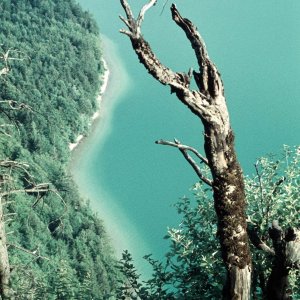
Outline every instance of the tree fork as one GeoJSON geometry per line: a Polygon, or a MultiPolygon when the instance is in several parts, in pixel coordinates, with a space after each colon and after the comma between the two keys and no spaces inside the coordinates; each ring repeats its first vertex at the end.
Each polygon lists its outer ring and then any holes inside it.
{"type": "MultiPolygon", "coordinates": [[[[204,126],[204,146],[208,164],[212,177],[211,185],[213,190],[215,208],[218,219],[218,230],[222,253],[222,257],[227,269],[227,279],[224,289],[223,299],[250,300],[251,276],[251,257],[248,240],[247,227],[245,211],[246,204],[242,171],[238,162],[234,146],[234,136],[231,127],[224,93],[224,89],[220,74],[208,55],[205,45],[197,29],[191,21],[182,17],[174,4],[171,7],[172,18],[175,22],[185,33],[193,49],[198,62],[199,70],[193,72],[194,77],[198,90],[190,90],[190,76],[184,73],[174,72],[169,68],[163,65],[155,55],[147,41],[145,41],[141,33],[141,26],[145,12],[157,1],[149,1],[141,10],[137,19],[135,19],[129,5],[126,0],[120,0],[126,14],[127,19],[120,17],[127,27],[127,30],[119,30],[130,38],[132,46],[140,61],[154,78],[164,85],[168,85],[179,100],[187,106],[202,122],[204,126]]],[[[186,160],[191,164],[197,174],[201,178],[199,171],[193,162],[185,156],[186,160]]],[[[177,148],[185,155],[187,149],[180,148],[178,143],[177,148]]]]}

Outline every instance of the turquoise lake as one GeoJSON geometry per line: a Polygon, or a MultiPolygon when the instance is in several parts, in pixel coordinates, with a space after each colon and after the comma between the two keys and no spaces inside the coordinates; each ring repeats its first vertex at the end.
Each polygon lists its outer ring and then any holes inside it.
{"type": "MultiPolygon", "coordinates": [[[[161,138],[171,140],[175,137],[185,143],[202,150],[202,127],[200,121],[189,112],[166,87],[161,85],[149,76],[133,52],[128,38],[117,31],[124,26],[117,16],[123,14],[119,1],[95,0],[80,0],[80,4],[93,15],[99,25],[103,38],[104,53],[111,72],[109,86],[102,103],[102,115],[95,125],[92,133],[75,152],[72,172],[83,195],[90,198],[92,206],[104,221],[118,257],[122,249],[127,249],[132,253],[140,272],[148,273],[147,263],[142,260],[143,255],[153,253],[156,258],[162,257],[169,243],[163,239],[168,227],[177,226],[180,221],[172,205],[183,195],[192,196],[191,188],[198,178],[176,149],[155,145],[154,141],[161,138]]],[[[279,153],[284,145],[300,145],[300,0],[285,1],[265,0],[240,1],[236,0],[221,1],[213,0],[198,1],[178,0],[176,3],[181,13],[196,24],[206,43],[209,54],[222,74],[232,125],[236,134],[236,149],[245,174],[253,174],[253,165],[257,158],[268,153],[279,153]]],[[[171,19],[169,10],[170,2],[163,8],[164,0],[159,2],[147,13],[143,27],[144,36],[163,63],[176,71],[187,71],[191,67],[196,68],[196,62],[191,48],[183,33],[171,19]]],[[[135,10],[146,1],[132,1],[135,10]]]]}

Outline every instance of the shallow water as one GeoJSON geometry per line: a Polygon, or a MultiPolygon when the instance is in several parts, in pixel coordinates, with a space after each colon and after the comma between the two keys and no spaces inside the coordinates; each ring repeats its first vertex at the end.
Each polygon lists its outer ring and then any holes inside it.
{"type": "MultiPolygon", "coordinates": [[[[81,5],[92,13],[106,37],[104,41],[105,55],[111,68],[112,81],[104,98],[103,114],[91,137],[77,150],[73,172],[83,194],[91,198],[92,204],[104,220],[118,253],[124,248],[128,248],[133,254],[141,272],[146,268],[141,258],[145,254],[152,253],[157,257],[162,256],[167,247],[167,242],[162,239],[168,227],[178,224],[178,218],[172,206],[181,195],[190,195],[189,189],[197,181],[197,177],[175,149],[155,145],[154,141],[160,138],[169,139],[175,137],[202,150],[202,128],[200,122],[164,87],[155,82],[137,61],[127,38],[117,32],[123,27],[117,16],[122,12],[118,1],[82,0],[81,5]]],[[[236,146],[241,163],[246,173],[253,173],[252,165],[257,158],[267,153],[280,151],[283,144],[300,145],[300,124],[299,120],[300,102],[300,1],[292,0],[288,3],[268,0],[262,1],[257,0],[246,3],[235,0],[225,1],[177,1],[177,5],[183,14],[196,23],[204,38],[211,57],[217,65],[222,75],[233,127],[236,133],[236,146]]],[[[161,60],[176,71],[187,71],[191,66],[196,67],[192,51],[182,32],[171,21],[168,7],[162,12],[163,0],[146,15],[143,33],[161,60]]],[[[143,1],[131,1],[136,7],[143,1]]]]}

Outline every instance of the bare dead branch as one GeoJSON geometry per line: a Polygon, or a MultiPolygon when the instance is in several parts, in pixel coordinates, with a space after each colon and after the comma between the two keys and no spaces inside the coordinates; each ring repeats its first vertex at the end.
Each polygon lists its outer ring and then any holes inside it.
{"type": "Polygon", "coordinates": [[[16,118],[11,117],[8,112],[7,112],[1,108],[0,109],[2,114],[6,116],[6,118],[10,121],[8,122],[13,123],[19,134],[20,134],[19,126],[16,120],[14,119],[16,118]]]}
{"type": "Polygon", "coordinates": [[[163,5],[162,11],[161,11],[160,15],[162,15],[168,2],[168,0],[166,0],[164,4],[163,5]]]}
{"type": "MultiPolygon", "coordinates": [[[[119,15],[119,17],[128,28],[130,28],[131,25],[130,24],[127,19],[126,20],[123,16],[119,15]]],[[[123,31],[125,31],[121,29],[120,31],[124,33],[123,31]]],[[[130,33],[129,34],[130,36],[130,33]]]]}
{"type": "Polygon", "coordinates": [[[9,48],[6,52],[1,54],[0,57],[4,62],[6,67],[8,70],[9,71],[8,65],[10,60],[15,60],[22,61],[29,58],[25,53],[19,50],[11,48],[9,48]],[[24,55],[22,56],[24,57],[14,57],[9,54],[13,53],[13,52],[19,55],[20,54],[24,55]]]}
{"type": "Polygon", "coordinates": [[[182,17],[177,9],[175,4],[172,4],[171,8],[172,18],[180,28],[182,28],[190,42],[192,47],[193,48],[198,62],[200,74],[194,71],[194,77],[198,87],[200,91],[207,96],[209,95],[213,98],[216,98],[219,94],[223,94],[223,84],[219,73],[215,65],[213,64],[208,55],[205,44],[200,34],[197,29],[190,20],[182,17]]]}
{"type": "Polygon", "coordinates": [[[159,144],[171,146],[176,147],[176,148],[185,150],[193,152],[201,161],[207,165],[209,165],[207,158],[206,158],[202,155],[194,148],[190,146],[182,144],[181,142],[176,139],[175,138],[175,142],[166,141],[162,140],[157,141],[156,143],[159,144]]]}
{"type": "Polygon", "coordinates": [[[213,182],[209,179],[204,176],[200,168],[194,160],[188,153],[187,151],[191,151],[195,154],[201,159],[201,161],[208,165],[208,163],[207,159],[200,154],[197,150],[189,146],[184,145],[180,143],[181,142],[175,139],[174,142],[159,140],[155,142],[157,144],[170,146],[178,148],[184,157],[192,167],[200,179],[201,180],[205,183],[210,186],[212,186],[213,182]]]}
{"type": "Polygon", "coordinates": [[[248,223],[247,229],[249,237],[249,238],[252,243],[256,248],[265,252],[272,255],[275,255],[275,251],[271,248],[264,242],[261,239],[258,234],[257,229],[253,226],[249,224],[248,223]]]}
{"type": "MultiPolygon", "coordinates": [[[[64,207],[64,213],[66,212],[67,208],[67,206],[65,202],[59,193],[55,190],[49,188],[47,191],[50,192],[54,193],[61,201],[63,203],[64,207]]],[[[43,192],[42,190],[43,194],[38,194],[38,196],[37,200],[33,203],[32,207],[34,208],[39,202],[43,197],[45,194],[44,190],[43,192]]],[[[49,187],[49,184],[48,185],[49,187]]]]}
{"type": "Polygon", "coordinates": [[[0,127],[0,134],[2,134],[6,136],[7,137],[11,137],[12,135],[7,132],[6,129],[11,127],[14,125],[10,124],[1,124],[0,127]]]}
{"type": "Polygon", "coordinates": [[[49,184],[47,183],[42,183],[44,184],[39,184],[32,188],[26,189],[22,189],[10,190],[6,192],[1,193],[0,196],[3,197],[14,194],[24,193],[28,193],[28,194],[32,193],[36,194],[45,193],[50,191],[49,184]]]}
{"type": "Polygon", "coordinates": [[[125,12],[127,17],[129,20],[133,20],[134,18],[133,14],[130,7],[127,2],[126,0],[122,0],[120,1],[123,8],[125,12]]]}
{"type": "MultiPolygon", "coordinates": [[[[44,183],[36,184],[32,181],[32,182],[26,179],[28,183],[30,183],[31,187],[29,188],[21,189],[17,189],[4,191],[0,193],[0,198],[4,198],[10,195],[22,193],[33,194],[37,195],[37,197],[35,201],[32,205],[33,208],[35,208],[42,198],[49,193],[53,193],[60,199],[63,204],[64,208],[64,212],[62,213],[61,217],[65,214],[67,210],[67,206],[64,200],[59,193],[55,190],[50,188],[52,184],[48,183],[44,183]]],[[[1,161],[0,162],[0,167],[10,168],[10,170],[15,169],[13,168],[18,168],[27,175],[28,178],[33,178],[27,170],[29,166],[29,165],[23,162],[12,161],[10,160],[3,160],[1,161]]],[[[7,204],[7,201],[3,203],[7,204]]]]}
{"type": "Polygon", "coordinates": [[[21,168],[23,170],[27,170],[25,169],[29,167],[29,165],[27,163],[15,161],[9,160],[1,160],[0,163],[0,167],[11,168],[21,168]]]}
{"type": "Polygon", "coordinates": [[[146,4],[144,5],[140,11],[140,12],[137,18],[136,25],[138,32],[137,30],[137,35],[140,36],[141,32],[141,26],[144,19],[145,14],[147,11],[148,10],[157,3],[157,0],[151,0],[146,4]]]}
{"type": "Polygon", "coordinates": [[[121,29],[120,32],[125,34],[131,37],[139,38],[141,35],[141,26],[144,19],[145,13],[153,6],[157,3],[157,0],[149,0],[149,2],[142,7],[136,20],[135,21],[134,16],[131,9],[126,0],[121,0],[121,4],[126,14],[127,20],[123,17],[119,16],[122,21],[123,21],[130,31],[125,30],[121,29]]]}
{"type": "Polygon", "coordinates": [[[8,219],[6,219],[3,223],[7,224],[8,223],[14,220],[11,218],[8,219]]]}
{"type": "Polygon", "coordinates": [[[15,110],[27,110],[32,111],[32,108],[28,105],[24,103],[18,103],[17,101],[11,100],[2,100],[1,99],[0,104],[6,104],[8,105],[10,109],[15,110]]]}
{"type": "Polygon", "coordinates": [[[129,31],[124,29],[120,29],[120,33],[124,34],[130,37],[131,37],[132,33],[129,31]]]}
{"type": "Polygon", "coordinates": [[[10,69],[7,67],[5,67],[1,69],[0,72],[0,76],[5,75],[7,75],[9,73],[10,69]]]}
{"type": "Polygon", "coordinates": [[[144,19],[145,13],[153,6],[157,3],[157,0],[151,0],[146,4],[142,7],[136,20],[135,20],[132,12],[131,9],[126,0],[121,0],[121,4],[126,14],[127,17],[127,21],[124,17],[120,16],[119,16],[122,21],[123,21],[130,31],[125,30],[121,28],[120,32],[125,34],[131,37],[139,38],[141,35],[141,26],[144,19]]]}
{"type": "Polygon", "coordinates": [[[10,216],[14,216],[18,214],[16,213],[8,213],[3,216],[5,217],[10,216]]]}
{"type": "MultiPolygon", "coordinates": [[[[207,106],[209,103],[207,97],[199,91],[193,91],[189,89],[190,81],[189,75],[183,72],[179,73],[174,72],[169,68],[163,65],[156,56],[148,43],[143,37],[141,33],[140,22],[137,22],[134,18],[130,8],[126,0],[120,0],[127,16],[127,20],[121,17],[121,19],[129,29],[127,30],[121,29],[120,32],[128,36],[132,43],[134,49],[140,61],[154,78],[164,85],[169,85],[171,89],[171,93],[176,93],[179,99],[192,110],[192,112],[201,117],[209,115],[211,113],[207,110],[207,106]]],[[[151,1],[146,5],[146,9],[142,14],[152,6],[155,1],[151,1]]]]}
{"type": "Polygon", "coordinates": [[[37,258],[45,259],[46,260],[51,260],[47,257],[41,256],[39,253],[39,249],[37,249],[33,251],[31,251],[20,246],[13,244],[7,243],[8,248],[9,247],[13,247],[19,250],[36,257],[37,258]]]}
{"type": "Polygon", "coordinates": [[[29,165],[27,163],[15,161],[9,160],[0,160],[0,167],[12,169],[17,168],[15,169],[20,169],[28,178],[32,178],[32,177],[28,171],[29,165]]]}

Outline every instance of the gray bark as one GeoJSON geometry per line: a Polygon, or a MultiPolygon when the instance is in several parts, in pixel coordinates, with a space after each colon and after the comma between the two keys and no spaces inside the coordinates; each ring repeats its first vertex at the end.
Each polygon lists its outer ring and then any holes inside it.
{"type": "Polygon", "coordinates": [[[292,299],[288,289],[289,285],[288,279],[289,273],[291,269],[300,269],[300,231],[293,228],[289,228],[285,233],[279,225],[277,221],[273,221],[272,227],[269,230],[269,234],[272,240],[275,254],[272,269],[267,284],[266,298],[269,300],[279,300],[292,299]]]}
{"type": "Polygon", "coordinates": [[[5,225],[2,202],[3,200],[2,196],[0,196],[0,299],[9,299],[9,293],[10,291],[9,287],[10,273],[10,268],[8,255],[6,239],[5,225]]]}
{"type": "MultiPolygon", "coordinates": [[[[203,123],[205,132],[204,137],[206,158],[212,175],[211,185],[213,190],[215,207],[218,218],[218,231],[220,239],[223,260],[226,266],[228,275],[224,290],[223,299],[249,299],[251,282],[251,258],[246,227],[245,204],[246,204],[242,172],[237,159],[234,147],[234,135],[231,127],[224,93],[224,89],[220,74],[215,66],[208,56],[205,45],[196,27],[188,20],[181,16],[175,5],[171,6],[172,17],[176,24],[182,28],[192,47],[198,62],[199,71],[193,71],[193,76],[199,90],[190,90],[190,82],[191,78],[188,74],[175,72],[161,63],[153,52],[150,46],[141,34],[141,21],[145,13],[156,1],[151,1],[143,7],[136,20],[126,0],[120,0],[126,14],[126,19],[121,17],[128,29],[120,31],[130,37],[132,46],[140,61],[154,78],[161,83],[170,87],[172,93],[176,94],[177,98],[191,110],[203,123]]],[[[193,167],[198,175],[197,171],[192,162],[185,157],[193,167]]]]}

